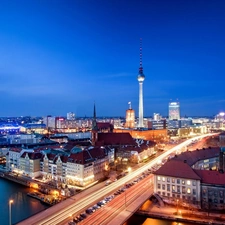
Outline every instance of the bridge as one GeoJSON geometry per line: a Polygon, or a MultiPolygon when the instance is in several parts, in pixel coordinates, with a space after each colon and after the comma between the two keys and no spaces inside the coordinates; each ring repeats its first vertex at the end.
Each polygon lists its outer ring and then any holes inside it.
{"type": "MultiPolygon", "coordinates": [[[[108,186],[94,186],[93,189],[88,189],[64,201],[21,222],[17,225],[45,225],[68,224],[69,221],[72,221],[72,217],[78,215],[101,200],[115,192],[117,190],[121,188],[126,184],[135,179],[150,168],[173,153],[178,151],[192,142],[192,140],[215,134],[207,134],[190,139],[163,153],[148,163],[108,186]]],[[[131,187],[127,189],[113,200],[78,224],[113,224],[123,224],[153,193],[153,174],[147,176],[131,187]]]]}

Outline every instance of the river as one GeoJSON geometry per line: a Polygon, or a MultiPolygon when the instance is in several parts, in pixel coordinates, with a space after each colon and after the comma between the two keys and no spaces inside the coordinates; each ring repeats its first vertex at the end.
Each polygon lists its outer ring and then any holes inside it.
{"type": "Polygon", "coordinates": [[[8,225],[9,223],[9,199],[12,199],[13,201],[11,209],[12,217],[12,224],[15,224],[22,220],[31,216],[49,207],[49,206],[42,203],[38,200],[31,197],[27,196],[27,193],[32,191],[32,189],[13,182],[0,178],[0,205],[1,213],[0,224],[3,225],[8,225]]]}

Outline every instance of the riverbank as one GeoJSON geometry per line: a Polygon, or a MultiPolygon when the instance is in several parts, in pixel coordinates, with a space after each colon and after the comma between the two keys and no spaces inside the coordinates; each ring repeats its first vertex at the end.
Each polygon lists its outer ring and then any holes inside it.
{"type": "Polygon", "coordinates": [[[60,198],[56,198],[51,195],[47,195],[39,192],[31,192],[27,193],[27,195],[36,199],[37,199],[43,203],[48,204],[46,205],[52,206],[60,202],[61,200],[60,198]]]}
{"type": "Polygon", "coordinates": [[[28,187],[29,187],[36,191],[30,192],[28,196],[33,197],[39,200],[44,203],[51,205],[53,205],[62,201],[66,199],[66,197],[61,195],[59,190],[47,184],[39,182],[40,181],[34,180],[30,178],[7,172],[2,172],[1,170],[0,175],[1,179],[5,179],[22,185],[28,187]]]}
{"type": "Polygon", "coordinates": [[[209,224],[214,225],[225,225],[225,215],[221,213],[209,212],[205,212],[194,210],[196,211],[191,211],[187,209],[183,208],[178,208],[168,205],[160,206],[157,204],[153,204],[152,202],[146,207],[145,203],[141,208],[141,209],[136,212],[135,214],[140,216],[169,220],[179,222],[186,222],[194,224],[198,224],[207,225],[209,224]]]}

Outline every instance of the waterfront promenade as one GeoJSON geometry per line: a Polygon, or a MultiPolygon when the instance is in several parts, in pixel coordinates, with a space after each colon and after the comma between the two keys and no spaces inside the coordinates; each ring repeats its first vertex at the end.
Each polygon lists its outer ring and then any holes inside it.
{"type": "Polygon", "coordinates": [[[148,200],[136,213],[136,215],[147,217],[163,219],[180,222],[187,222],[195,224],[200,224],[225,225],[225,215],[224,213],[214,212],[206,212],[194,210],[191,210],[183,208],[179,208],[169,205],[165,204],[164,206],[159,206],[158,204],[154,204],[150,201],[148,200]]]}

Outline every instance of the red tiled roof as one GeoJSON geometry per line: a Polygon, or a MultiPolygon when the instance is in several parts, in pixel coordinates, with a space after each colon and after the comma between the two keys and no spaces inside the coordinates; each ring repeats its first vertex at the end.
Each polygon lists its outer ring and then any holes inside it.
{"type": "Polygon", "coordinates": [[[15,148],[11,147],[10,150],[11,151],[17,152],[21,152],[22,150],[22,148],[18,148],[14,147],[15,148]]]}
{"type": "Polygon", "coordinates": [[[210,148],[198,150],[192,151],[187,151],[175,156],[173,159],[174,160],[182,161],[186,160],[187,164],[190,166],[194,165],[197,161],[211,158],[220,156],[219,155],[220,149],[219,147],[214,147],[216,148],[210,148]]]}
{"type": "Polygon", "coordinates": [[[98,159],[106,157],[105,156],[105,149],[101,147],[95,147],[91,149],[86,149],[80,152],[76,153],[72,153],[68,158],[68,162],[71,162],[81,164],[85,164],[89,162],[93,162],[94,160],[98,158],[98,159]]]}
{"type": "Polygon", "coordinates": [[[201,177],[201,182],[207,184],[211,184],[224,185],[225,183],[225,173],[221,173],[217,171],[205,170],[194,170],[199,177],[201,177]]]}
{"type": "Polygon", "coordinates": [[[167,162],[157,170],[154,174],[159,175],[166,176],[183,178],[187,179],[191,179],[200,180],[200,178],[188,164],[182,161],[175,160],[171,160],[167,162]]]}
{"type": "Polygon", "coordinates": [[[25,158],[26,154],[28,154],[29,159],[35,160],[36,159],[41,159],[42,158],[42,154],[37,152],[24,152],[21,157],[24,158],[25,158]]]}
{"type": "Polygon", "coordinates": [[[136,143],[130,134],[131,133],[98,133],[98,142],[104,143],[104,145],[136,145],[136,143]]]}
{"type": "Polygon", "coordinates": [[[60,160],[64,163],[67,163],[68,159],[68,156],[63,155],[59,157],[62,159],[60,160]]]}
{"type": "Polygon", "coordinates": [[[104,129],[108,129],[112,130],[113,129],[113,125],[111,123],[107,122],[97,122],[97,126],[99,130],[104,129]]]}

